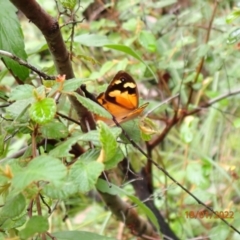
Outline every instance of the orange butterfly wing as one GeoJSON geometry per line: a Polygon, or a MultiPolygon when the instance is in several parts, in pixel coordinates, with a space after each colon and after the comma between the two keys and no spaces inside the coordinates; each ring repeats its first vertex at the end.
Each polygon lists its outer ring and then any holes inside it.
{"type": "MultiPolygon", "coordinates": [[[[124,122],[135,118],[141,114],[148,104],[146,103],[138,108],[139,96],[137,86],[133,78],[127,73],[123,71],[119,71],[109,85],[105,93],[101,93],[97,98],[98,103],[101,105],[113,115],[114,115],[118,122],[124,122]]],[[[110,119],[108,119],[95,115],[95,120],[101,120],[107,123],[107,124],[114,125],[114,122],[110,119]]]]}

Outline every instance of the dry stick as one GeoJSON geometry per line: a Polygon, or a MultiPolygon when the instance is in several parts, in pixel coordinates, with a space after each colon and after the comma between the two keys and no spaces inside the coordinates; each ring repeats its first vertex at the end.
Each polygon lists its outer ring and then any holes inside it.
{"type": "Polygon", "coordinates": [[[224,99],[235,95],[240,94],[240,89],[236,89],[235,91],[232,91],[221,95],[213,99],[208,102],[201,105],[195,109],[191,111],[190,111],[185,114],[186,116],[191,115],[200,111],[204,108],[210,107],[212,105],[224,99]]]}
{"type": "Polygon", "coordinates": [[[15,55],[9,52],[2,50],[0,50],[0,55],[10,58],[19,63],[19,64],[24,66],[30,69],[46,80],[53,80],[57,77],[53,76],[50,76],[41,71],[27,62],[23,60],[15,55]]]}
{"type": "MultiPolygon", "coordinates": [[[[140,152],[151,162],[169,178],[183,190],[187,193],[199,203],[197,204],[200,204],[211,212],[216,216],[219,218],[218,214],[216,212],[206,205],[194,195],[186,188],[183,186],[168,173],[165,169],[158,165],[155,161],[148,157],[148,155],[133,141],[127,133],[121,126],[117,121],[113,115],[112,114],[112,119],[116,125],[117,126],[120,128],[125,136],[138,151],[140,152]]],[[[220,218],[222,221],[240,235],[240,231],[236,229],[233,225],[229,224],[224,218],[220,218]]]]}
{"type": "MultiPolygon", "coordinates": [[[[212,27],[213,19],[214,21],[214,16],[215,16],[218,4],[218,0],[215,0],[214,5],[213,13],[212,14],[209,24],[206,37],[205,42],[205,44],[207,44],[209,40],[210,36],[210,32],[212,27]]],[[[197,72],[193,81],[193,83],[196,83],[200,74],[201,70],[202,70],[205,59],[205,57],[203,56],[200,61],[199,65],[198,66],[197,72]]],[[[190,103],[192,98],[193,93],[193,89],[192,87],[189,94],[188,102],[187,103],[187,107],[190,103]]]]}

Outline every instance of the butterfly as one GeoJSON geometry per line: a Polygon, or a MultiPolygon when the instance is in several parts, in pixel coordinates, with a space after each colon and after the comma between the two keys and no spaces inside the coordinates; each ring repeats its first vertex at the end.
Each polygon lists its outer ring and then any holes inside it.
{"type": "MultiPolygon", "coordinates": [[[[135,118],[139,116],[144,110],[148,106],[148,102],[144,104],[139,107],[139,95],[137,85],[131,75],[124,71],[119,71],[110,83],[105,92],[101,93],[96,99],[98,103],[114,116],[118,123],[126,122],[135,118]]],[[[98,115],[94,115],[96,121],[101,120],[113,127],[115,124],[113,120],[102,117],[98,115]]]]}

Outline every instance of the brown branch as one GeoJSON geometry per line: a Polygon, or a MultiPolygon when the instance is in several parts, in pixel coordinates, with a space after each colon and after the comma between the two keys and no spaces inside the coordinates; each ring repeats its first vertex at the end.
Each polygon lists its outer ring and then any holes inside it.
{"type": "MultiPolygon", "coordinates": [[[[66,74],[66,79],[74,78],[74,74],[69,56],[69,52],[68,52],[63,39],[59,26],[58,22],[51,16],[34,0],[9,0],[33,23],[34,23],[44,36],[48,45],[51,54],[57,70],[58,74],[62,75],[66,74]]],[[[85,133],[87,130],[86,123],[86,119],[89,120],[91,127],[95,128],[95,125],[91,115],[73,96],[69,96],[69,98],[80,119],[82,129],[85,133]]],[[[81,89],[77,92],[82,95],[81,89]]]]}
{"type": "Polygon", "coordinates": [[[15,55],[11,53],[6,51],[0,50],[0,55],[10,58],[19,63],[19,64],[24,66],[28,68],[34,72],[38,74],[38,75],[46,80],[55,80],[56,77],[54,76],[50,76],[41,71],[27,62],[23,60],[15,55]]]}
{"type": "MultiPolygon", "coordinates": [[[[209,40],[210,36],[211,28],[212,30],[212,25],[216,12],[218,4],[218,0],[215,0],[214,4],[214,8],[212,14],[208,27],[207,34],[205,40],[205,44],[207,44],[209,40]]],[[[196,83],[202,70],[204,63],[205,59],[204,55],[201,59],[199,64],[197,68],[197,72],[193,81],[193,83],[196,83]]],[[[187,101],[187,106],[191,103],[192,97],[194,91],[192,87],[189,94],[188,103],[187,101]]]]}
{"type": "Polygon", "coordinates": [[[159,237],[149,222],[140,217],[139,216],[135,209],[131,207],[132,206],[125,202],[117,195],[112,195],[102,192],[99,191],[104,201],[111,211],[118,219],[119,220],[125,223],[127,227],[131,230],[134,235],[140,236],[144,239],[148,239],[147,238],[143,238],[143,234],[149,237],[153,237],[155,239],[159,239],[159,237]]]}

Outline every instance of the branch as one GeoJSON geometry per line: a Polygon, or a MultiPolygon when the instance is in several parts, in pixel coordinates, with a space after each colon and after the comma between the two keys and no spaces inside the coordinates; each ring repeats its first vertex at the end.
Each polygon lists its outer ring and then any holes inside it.
{"type": "MultiPolygon", "coordinates": [[[[30,22],[34,23],[44,36],[48,45],[51,54],[57,70],[58,74],[62,75],[66,74],[66,79],[74,78],[74,75],[71,62],[69,57],[69,53],[65,45],[60,29],[58,22],[51,16],[34,0],[10,0],[30,21],[30,22]]],[[[77,101],[75,97],[69,95],[69,98],[80,119],[82,129],[85,133],[87,131],[86,122],[86,118],[89,122],[91,128],[95,128],[95,124],[91,115],[86,108],[85,108],[77,101]]],[[[83,94],[79,88],[78,92],[81,96],[83,94]]]]}
{"type": "MultiPolygon", "coordinates": [[[[215,16],[218,4],[218,0],[215,0],[214,4],[214,8],[212,14],[208,27],[207,33],[205,41],[205,44],[207,44],[209,40],[213,21],[214,20],[214,16],[215,16]]],[[[193,83],[196,83],[200,74],[202,70],[205,59],[205,57],[204,55],[201,59],[199,64],[197,68],[197,72],[193,81],[193,83]]],[[[187,106],[191,103],[192,95],[193,95],[193,91],[194,91],[192,87],[189,94],[188,103],[187,101],[187,106]]]]}
{"type": "Polygon", "coordinates": [[[104,201],[111,211],[118,219],[119,220],[125,223],[128,228],[132,231],[132,234],[139,236],[145,239],[149,239],[147,237],[151,237],[157,240],[159,237],[154,230],[151,224],[147,221],[140,217],[139,216],[135,209],[131,207],[132,206],[125,202],[117,195],[112,195],[105,193],[99,191],[104,201]],[[147,235],[148,236],[144,238],[143,235],[147,235]]]}
{"type": "Polygon", "coordinates": [[[2,50],[0,50],[0,55],[7,57],[8,57],[19,63],[19,64],[24,66],[30,69],[34,72],[36,73],[43,78],[47,80],[55,80],[56,77],[54,76],[50,76],[41,71],[27,62],[23,60],[15,55],[9,52],[2,50]]]}

